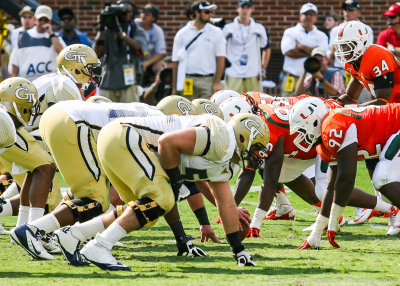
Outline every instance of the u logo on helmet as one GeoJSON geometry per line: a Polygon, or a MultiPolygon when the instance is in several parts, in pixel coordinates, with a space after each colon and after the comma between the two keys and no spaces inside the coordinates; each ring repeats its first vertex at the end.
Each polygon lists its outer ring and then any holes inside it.
{"type": "Polygon", "coordinates": [[[35,103],[35,93],[29,92],[25,92],[29,89],[22,87],[15,90],[15,94],[16,98],[22,100],[26,100],[31,103],[35,103]]]}
{"type": "Polygon", "coordinates": [[[70,50],[72,51],[67,51],[64,55],[64,59],[67,61],[76,61],[78,63],[84,63],[84,58],[88,55],[82,54],[76,54],[79,52],[75,50],[70,50]]]}
{"type": "Polygon", "coordinates": [[[252,119],[247,119],[244,121],[244,125],[252,134],[253,138],[256,138],[258,134],[261,138],[264,137],[264,136],[260,130],[257,128],[261,126],[258,123],[252,119]]]}
{"type": "Polygon", "coordinates": [[[178,101],[177,104],[178,109],[182,112],[183,115],[189,115],[189,113],[191,109],[189,105],[183,101],[178,101]]]}

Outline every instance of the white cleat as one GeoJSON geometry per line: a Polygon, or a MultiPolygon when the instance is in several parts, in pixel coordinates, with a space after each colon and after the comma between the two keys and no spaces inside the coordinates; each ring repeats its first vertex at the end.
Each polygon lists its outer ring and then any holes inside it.
{"type": "Polygon", "coordinates": [[[82,248],[81,253],[84,258],[93,264],[104,270],[119,270],[130,271],[131,269],[129,266],[122,264],[111,254],[111,250],[112,246],[108,245],[98,234],[95,239],[90,241],[82,248]]]}
{"type": "Polygon", "coordinates": [[[359,224],[363,224],[367,222],[370,218],[383,215],[382,213],[373,209],[361,208],[357,208],[356,211],[356,217],[352,220],[347,223],[351,225],[359,224]]]}
{"type": "Polygon", "coordinates": [[[10,235],[12,239],[19,245],[25,249],[32,257],[36,259],[52,260],[55,258],[50,254],[49,254],[43,246],[39,239],[38,235],[38,231],[34,232],[31,227],[26,224],[20,226],[11,230],[10,235]]]}
{"type": "Polygon", "coordinates": [[[66,260],[72,265],[77,266],[85,266],[89,264],[89,263],[85,261],[81,258],[80,249],[80,245],[81,243],[79,239],[75,238],[72,234],[69,226],[60,228],[53,233],[55,239],[58,243],[66,260]]]}
{"type": "Polygon", "coordinates": [[[389,228],[387,233],[385,234],[388,235],[396,235],[400,234],[400,213],[399,209],[392,206],[392,212],[390,216],[388,217],[389,223],[389,228]]]}
{"type": "Polygon", "coordinates": [[[6,230],[3,226],[3,225],[0,224],[0,235],[9,235],[10,233],[10,232],[6,230]]]}
{"type": "Polygon", "coordinates": [[[61,254],[62,252],[60,248],[58,246],[56,242],[53,237],[49,234],[44,234],[46,235],[40,236],[40,241],[49,254],[61,254]]]}

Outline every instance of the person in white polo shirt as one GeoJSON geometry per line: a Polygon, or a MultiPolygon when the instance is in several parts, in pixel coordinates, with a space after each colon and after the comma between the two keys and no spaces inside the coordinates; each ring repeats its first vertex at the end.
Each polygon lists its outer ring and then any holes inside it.
{"type": "Polygon", "coordinates": [[[225,65],[226,43],[222,30],[210,24],[210,19],[213,11],[218,7],[205,1],[201,2],[195,1],[192,5],[192,9],[194,16],[194,20],[189,22],[181,29],[176,34],[174,40],[172,54],[173,67],[172,93],[176,94],[180,93],[189,99],[202,98],[208,99],[215,92],[221,89],[221,79],[225,65]]]}
{"type": "Polygon", "coordinates": [[[10,62],[12,66],[11,76],[13,77],[17,76],[25,78],[31,81],[43,75],[57,71],[57,58],[58,54],[66,45],[63,40],[54,33],[51,20],[52,18],[52,9],[45,5],[41,5],[36,8],[34,16],[35,20],[35,26],[27,31],[22,33],[19,37],[17,47],[13,49],[10,58],[10,62]]]}
{"type": "Polygon", "coordinates": [[[281,94],[283,97],[294,96],[296,84],[303,71],[303,65],[306,58],[310,56],[313,49],[318,46],[325,50],[328,50],[328,38],[326,34],[316,28],[315,23],[317,20],[317,15],[318,11],[317,6],[311,3],[305,3],[300,10],[300,23],[293,27],[286,29],[284,32],[281,43],[281,50],[284,57],[284,62],[282,71],[283,75],[283,78],[281,86],[281,94]]]}
{"type": "Polygon", "coordinates": [[[267,35],[264,26],[254,21],[251,15],[253,10],[253,0],[239,0],[237,9],[238,15],[233,22],[226,25],[223,30],[224,35],[227,40],[227,57],[231,63],[230,67],[225,70],[226,78],[225,83],[227,89],[231,89],[241,93],[249,91],[261,91],[260,76],[262,71],[261,60],[261,48],[266,46],[267,42],[267,35]]]}

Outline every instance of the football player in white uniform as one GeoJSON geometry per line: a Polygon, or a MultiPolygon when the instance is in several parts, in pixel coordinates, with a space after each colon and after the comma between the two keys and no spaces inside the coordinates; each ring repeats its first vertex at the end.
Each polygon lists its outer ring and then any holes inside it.
{"type": "Polygon", "coordinates": [[[257,156],[255,152],[264,149],[269,140],[269,132],[267,126],[256,115],[239,115],[227,124],[215,116],[205,115],[181,117],[177,116],[163,116],[147,118],[130,118],[118,119],[104,127],[99,134],[98,151],[100,160],[107,175],[123,200],[129,202],[129,207],[104,231],[86,245],[81,252],[85,258],[102,269],[117,270],[130,270],[129,266],[123,265],[112,256],[110,251],[113,245],[129,232],[144,227],[150,227],[155,224],[158,218],[168,212],[173,206],[178,197],[184,180],[191,181],[208,180],[212,189],[229,243],[239,266],[255,266],[254,262],[241,243],[239,232],[239,216],[230,190],[229,181],[240,167],[231,162],[241,163],[251,156],[257,156]],[[147,147],[158,149],[159,157],[147,147]]]}

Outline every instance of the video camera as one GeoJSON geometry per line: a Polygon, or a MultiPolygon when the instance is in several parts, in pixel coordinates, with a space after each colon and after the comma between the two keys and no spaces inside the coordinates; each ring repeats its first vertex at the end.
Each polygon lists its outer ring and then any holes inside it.
{"type": "Polygon", "coordinates": [[[315,57],[308,57],[304,63],[304,68],[307,72],[312,74],[317,72],[320,70],[321,66],[321,64],[319,60],[315,57]]]}
{"type": "Polygon", "coordinates": [[[101,11],[100,16],[100,20],[104,26],[111,30],[118,31],[117,17],[119,16],[127,13],[127,8],[122,4],[112,4],[111,2],[107,2],[106,1],[104,10],[101,11]]]}

